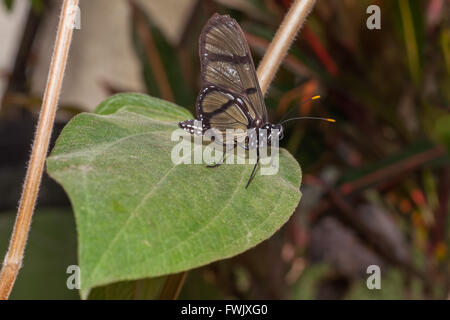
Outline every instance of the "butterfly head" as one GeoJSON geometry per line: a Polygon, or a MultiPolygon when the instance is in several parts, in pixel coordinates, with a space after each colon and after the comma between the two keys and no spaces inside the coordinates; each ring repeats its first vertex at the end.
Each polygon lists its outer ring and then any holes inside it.
{"type": "Polygon", "coordinates": [[[275,132],[277,132],[278,138],[279,140],[283,139],[284,135],[284,129],[282,125],[280,124],[276,124],[275,126],[274,124],[272,129],[278,130],[275,132]]]}
{"type": "Polygon", "coordinates": [[[262,128],[267,130],[267,135],[269,143],[275,139],[281,140],[282,139],[283,139],[284,134],[284,130],[282,125],[280,124],[275,124],[266,123],[262,128]]]}

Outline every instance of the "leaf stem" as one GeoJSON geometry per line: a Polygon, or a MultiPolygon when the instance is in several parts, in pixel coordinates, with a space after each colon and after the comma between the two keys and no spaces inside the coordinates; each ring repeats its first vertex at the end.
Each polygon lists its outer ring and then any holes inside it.
{"type": "Polygon", "coordinates": [[[285,17],[262,60],[258,66],[257,73],[262,93],[266,93],[282,61],[288,51],[290,46],[314,5],[316,0],[295,0],[285,17]]]}
{"type": "Polygon", "coordinates": [[[187,275],[187,271],[177,274],[173,275],[169,275],[165,283],[161,293],[159,297],[160,300],[173,300],[177,299],[180,293],[186,277],[187,275]]]}
{"type": "Polygon", "coordinates": [[[3,262],[3,267],[0,273],[0,299],[4,300],[8,299],[16,279],[22,263],[24,251],[30,228],[33,213],[39,188],[47,154],[59,96],[73,32],[73,28],[77,11],[79,0],[64,0],[61,13],[55,45],[48,78],[34,140],[22,194],[16,219],[8,251],[3,262]]]}

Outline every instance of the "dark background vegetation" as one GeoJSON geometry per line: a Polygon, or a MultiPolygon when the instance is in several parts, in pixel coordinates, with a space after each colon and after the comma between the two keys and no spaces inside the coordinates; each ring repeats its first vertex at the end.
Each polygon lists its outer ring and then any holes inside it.
{"type": "MultiPolygon", "coordinates": [[[[281,145],[294,155],[303,169],[302,200],[289,222],[269,240],[244,254],[191,271],[180,298],[300,299],[440,299],[449,297],[450,283],[449,253],[450,237],[449,201],[450,173],[448,152],[450,145],[450,7],[446,0],[352,1],[318,0],[315,9],[293,45],[265,99],[271,123],[276,123],[288,112],[293,116],[316,116],[336,118],[336,124],[311,121],[290,122],[281,145]],[[368,30],[366,9],[369,4],[379,4],[382,14],[382,30],[368,30]],[[367,290],[367,267],[373,264],[380,265],[382,274],[381,290],[367,290]],[[317,94],[323,97],[317,102],[300,104],[303,100],[317,94]]],[[[142,79],[148,94],[172,101],[194,112],[194,103],[199,87],[198,37],[202,27],[213,13],[230,14],[244,29],[257,65],[290,4],[290,0],[237,0],[233,1],[198,1],[177,44],[169,42],[147,13],[134,2],[129,0],[131,30],[130,42],[142,69],[142,79]]],[[[34,36],[49,7],[54,6],[54,1],[33,1],[35,8],[29,15],[17,59],[8,78],[8,87],[3,97],[0,119],[0,211],[12,218],[19,197],[39,105],[29,94],[29,82],[34,36]]],[[[50,208],[68,215],[70,205],[61,188],[45,176],[39,198],[39,208],[50,208]]],[[[72,115],[82,110],[64,104],[61,109],[72,115]]],[[[104,86],[110,95],[124,90],[111,86],[104,86]]],[[[57,137],[66,120],[57,123],[53,137],[57,137]]],[[[20,290],[27,291],[27,285],[22,282],[20,290]]],[[[31,292],[16,296],[32,297],[31,292]]],[[[0,5],[14,5],[11,0],[0,5]]],[[[0,228],[8,234],[11,228],[0,228]]]]}

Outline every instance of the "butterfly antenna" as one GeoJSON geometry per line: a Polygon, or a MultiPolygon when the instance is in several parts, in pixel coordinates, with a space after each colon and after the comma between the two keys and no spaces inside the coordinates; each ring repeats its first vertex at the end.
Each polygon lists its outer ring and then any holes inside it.
{"type": "Polygon", "coordinates": [[[289,121],[296,120],[303,120],[307,119],[314,120],[321,120],[329,122],[336,122],[336,120],[331,118],[312,117],[311,117],[299,117],[295,118],[292,118],[284,121],[279,124],[283,124],[289,121]]]}
{"type": "MultiPolygon", "coordinates": [[[[308,102],[315,100],[317,100],[321,98],[320,95],[315,95],[317,96],[314,96],[305,100],[301,101],[300,104],[301,105],[308,102]]],[[[296,108],[293,108],[291,111],[286,113],[280,121],[283,122],[283,120],[285,120],[287,116],[291,114],[296,108]]]]}

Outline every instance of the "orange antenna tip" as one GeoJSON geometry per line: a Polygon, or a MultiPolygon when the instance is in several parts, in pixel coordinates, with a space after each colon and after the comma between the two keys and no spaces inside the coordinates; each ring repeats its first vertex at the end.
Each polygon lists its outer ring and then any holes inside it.
{"type": "Polygon", "coordinates": [[[331,118],[327,118],[326,121],[335,123],[336,121],[336,120],[331,118]]]}
{"type": "Polygon", "coordinates": [[[320,97],[322,96],[318,95],[313,97],[310,99],[315,100],[322,98],[320,97]]]}

